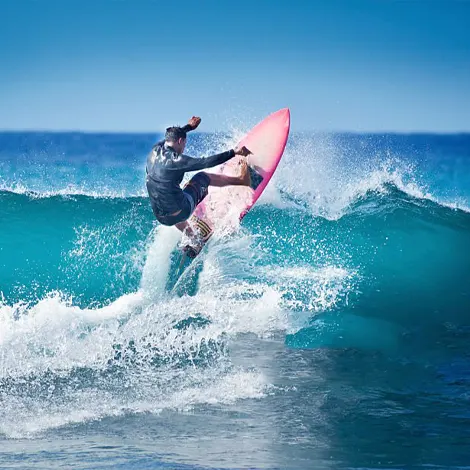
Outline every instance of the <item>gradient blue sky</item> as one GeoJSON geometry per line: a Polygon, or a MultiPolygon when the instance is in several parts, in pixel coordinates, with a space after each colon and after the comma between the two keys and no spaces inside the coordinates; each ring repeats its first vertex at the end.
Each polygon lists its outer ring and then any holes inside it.
{"type": "Polygon", "coordinates": [[[158,131],[170,124],[183,122],[194,113],[203,116],[202,130],[208,131],[246,122],[251,123],[284,106],[291,107],[293,130],[402,131],[470,131],[470,2],[462,0],[417,0],[413,1],[369,0],[236,0],[167,0],[0,0],[0,129],[108,130],[115,131],[158,131]]]}

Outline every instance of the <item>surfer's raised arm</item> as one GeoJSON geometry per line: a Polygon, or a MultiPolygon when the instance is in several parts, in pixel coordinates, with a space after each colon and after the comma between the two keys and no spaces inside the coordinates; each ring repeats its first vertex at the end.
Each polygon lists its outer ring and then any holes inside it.
{"type": "Polygon", "coordinates": [[[188,132],[193,131],[199,126],[201,122],[201,118],[199,117],[194,116],[187,122],[189,123],[182,127],[183,131],[188,132]]]}

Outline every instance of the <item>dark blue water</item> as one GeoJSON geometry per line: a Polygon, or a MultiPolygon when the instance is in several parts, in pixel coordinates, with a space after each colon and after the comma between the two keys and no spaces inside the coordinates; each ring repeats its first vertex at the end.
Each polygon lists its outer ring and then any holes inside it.
{"type": "MultiPolygon", "coordinates": [[[[292,135],[277,173],[260,202],[250,211],[236,235],[215,237],[170,293],[167,286],[176,266],[177,230],[157,226],[144,191],[145,154],[157,137],[151,135],[19,133],[1,133],[0,142],[0,468],[377,468],[470,468],[470,145],[470,135],[292,135]]],[[[229,135],[192,135],[189,151],[196,156],[224,149],[233,144],[229,135]]]]}

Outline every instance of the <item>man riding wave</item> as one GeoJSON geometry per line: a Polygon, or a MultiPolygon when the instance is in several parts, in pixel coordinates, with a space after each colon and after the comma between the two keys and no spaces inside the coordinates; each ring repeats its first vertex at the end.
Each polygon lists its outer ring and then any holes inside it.
{"type": "Polygon", "coordinates": [[[198,117],[192,117],[184,127],[170,127],[166,129],[165,139],[155,144],[147,158],[146,173],[146,184],[152,209],[155,216],[162,225],[175,226],[183,232],[187,227],[187,222],[197,206],[207,195],[209,186],[250,185],[250,177],[246,160],[241,166],[241,173],[239,177],[234,177],[218,174],[199,172],[181,189],[180,185],[185,173],[210,168],[225,163],[236,155],[246,157],[251,153],[245,146],[237,147],[222,153],[202,158],[193,158],[183,154],[186,144],[187,133],[196,129],[202,120],[198,117]]]}

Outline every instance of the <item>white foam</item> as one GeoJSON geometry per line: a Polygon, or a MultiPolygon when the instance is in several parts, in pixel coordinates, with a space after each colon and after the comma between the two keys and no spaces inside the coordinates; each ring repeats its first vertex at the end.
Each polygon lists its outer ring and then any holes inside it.
{"type": "Polygon", "coordinates": [[[166,282],[169,272],[171,257],[171,253],[177,245],[181,237],[181,232],[174,227],[158,226],[150,237],[145,264],[142,273],[141,286],[147,297],[155,299],[164,292],[166,282]]]}
{"type": "Polygon", "coordinates": [[[199,385],[184,387],[173,392],[160,390],[156,383],[150,384],[140,383],[139,386],[145,387],[141,394],[145,399],[130,401],[100,390],[83,391],[79,393],[72,393],[65,399],[65,403],[43,403],[43,407],[39,403],[15,404],[20,407],[15,412],[3,418],[0,423],[0,433],[5,435],[9,438],[33,438],[48,429],[110,417],[114,417],[129,414],[152,413],[157,414],[167,409],[183,412],[189,411],[197,406],[206,405],[226,405],[242,399],[258,399],[263,397],[267,386],[264,376],[260,373],[235,370],[227,374],[199,377],[190,377],[196,382],[200,381],[199,385]]]}
{"type": "Polygon", "coordinates": [[[316,268],[309,266],[299,266],[289,267],[269,266],[263,270],[266,277],[274,282],[278,282],[279,290],[283,294],[280,305],[290,312],[287,333],[293,333],[306,326],[314,315],[336,307],[341,303],[348,304],[348,294],[354,291],[358,278],[358,273],[335,266],[327,266],[316,268]]]}
{"type": "Polygon", "coordinates": [[[71,184],[64,188],[50,189],[36,189],[28,187],[21,183],[15,182],[8,183],[0,180],[0,191],[8,192],[22,195],[26,195],[31,198],[36,199],[48,198],[58,196],[66,197],[83,196],[94,198],[119,199],[129,198],[146,197],[148,196],[144,188],[140,191],[129,192],[123,189],[121,190],[116,190],[116,188],[112,188],[102,187],[98,189],[92,189],[71,184]]]}
{"type": "Polygon", "coordinates": [[[10,437],[29,437],[53,427],[128,413],[155,412],[168,408],[182,410],[200,404],[229,403],[242,398],[262,397],[265,384],[261,374],[254,371],[225,371],[229,363],[223,356],[209,367],[180,366],[182,356],[190,363],[204,353],[200,351],[214,341],[212,348],[219,349],[218,343],[225,336],[256,330],[261,336],[273,326],[269,320],[273,315],[278,299],[272,292],[259,290],[246,299],[247,289],[227,286],[215,295],[206,292],[191,298],[162,298],[156,303],[147,301],[142,291],[124,296],[107,306],[99,309],[81,309],[57,295],[48,297],[31,307],[24,305],[0,305],[0,379],[26,381],[35,380],[47,389],[49,379],[40,377],[50,373],[70,381],[71,386],[66,395],[59,393],[56,397],[52,381],[46,398],[35,391],[37,386],[32,386],[27,396],[10,395],[4,390],[4,407],[0,414],[0,431],[10,437]],[[114,390],[107,378],[86,386],[87,376],[72,379],[78,367],[98,372],[108,367],[108,361],[116,355],[115,344],[121,345],[119,351],[139,359],[124,365],[124,376],[118,381],[120,389],[114,390]],[[174,329],[175,323],[202,315],[210,322],[204,325],[188,325],[184,328],[174,329]],[[156,368],[151,363],[156,354],[166,360],[156,368]],[[83,387],[75,391],[74,380],[78,380],[83,387]],[[127,348],[133,342],[131,353],[127,348]]]}
{"type": "Polygon", "coordinates": [[[58,293],[51,294],[31,307],[21,303],[11,306],[0,304],[0,350],[1,354],[0,377],[8,377],[42,373],[48,370],[69,370],[74,367],[91,366],[103,366],[111,354],[112,344],[110,340],[119,324],[118,320],[126,318],[139,310],[142,305],[142,292],[124,295],[105,307],[94,309],[83,309],[73,304],[71,299],[65,299],[58,293]]]}

